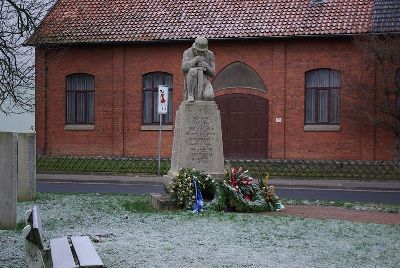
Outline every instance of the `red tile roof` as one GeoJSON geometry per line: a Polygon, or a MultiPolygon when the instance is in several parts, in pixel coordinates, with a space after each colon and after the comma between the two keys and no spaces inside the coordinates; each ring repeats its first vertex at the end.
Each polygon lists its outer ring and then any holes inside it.
{"type": "Polygon", "coordinates": [[[375,0],[324,0],[320,3],[315,3],[311,0],[167,0],[59,0],[27,43],[33,45],[51,43],[83,43],[106,42],[128,42],[162,40],[174,40],[191,39],[201,35],[211,39],[224,38],[251,38],[347,34],[370,32],[375,0]]]}
{"type": "Polygon", "coordinates": [[[400,32],[400,0],[376,0],[374,13],[372,23],[372,32],[400,32]]]}

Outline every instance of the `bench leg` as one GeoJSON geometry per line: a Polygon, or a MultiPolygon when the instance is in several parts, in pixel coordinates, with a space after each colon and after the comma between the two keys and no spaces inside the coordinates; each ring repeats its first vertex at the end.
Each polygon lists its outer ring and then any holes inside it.
{"type": "Polygon", "coordinates": [[[36,245],[27,240],[25,242],[26,255],[27,267],[30,268],[41,268],[45,267],[44,261],[42,256],[41,252],[36,245]]]}
{"type": "Polygon", "coordinates": [[[27,267],[30,268],[40,268],[45,267],[45,264],[42,255],[42,253],[38,247],[38,246],[26,239],[26,238],[29,233],[31,229],[31,225],[27,225],[23,230],[23,235],[25,242],[25,247],[26,257],[27,267]]]}

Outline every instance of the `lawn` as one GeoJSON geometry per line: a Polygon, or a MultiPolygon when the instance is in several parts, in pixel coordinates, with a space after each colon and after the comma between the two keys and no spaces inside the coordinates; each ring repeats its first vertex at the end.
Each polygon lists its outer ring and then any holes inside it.
{"type": "MultiPolygon", "coordinates": [[[[36,202],[41,212],[45,239],[67,235],[89,235],[95,242],[95,246],[107,267],[397,267],[400,262],[398,251],[400,247],[400,226],[356,223],[334,220],[317,220],[294,217],[277,216],[273,212],[266,215],[214,212],[206,212],[198,215],[185,211],[165,212],[155,211],[148,206],[149,199],[147,195],[109,194],[46,194],[40,193],[36,202]]],[[[24,213],[33,202],[20,202],[18,206],[18,231],[0,231],[0,267],[25,267],[22,233],[24,213]]]]}

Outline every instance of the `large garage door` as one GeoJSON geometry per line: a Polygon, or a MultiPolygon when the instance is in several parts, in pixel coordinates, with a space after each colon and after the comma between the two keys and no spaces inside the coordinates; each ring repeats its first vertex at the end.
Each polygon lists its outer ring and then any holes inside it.
{"type": "Polygon", "coordinates": [[[239,94],[232,94],[215,97],[221,113],[223,144],[224,154],[225,158],[240,158],[244,159],[255,158],[266,158],[267,154],[268,112],[268,102],[263,98],[251,95],[239,94]]]}

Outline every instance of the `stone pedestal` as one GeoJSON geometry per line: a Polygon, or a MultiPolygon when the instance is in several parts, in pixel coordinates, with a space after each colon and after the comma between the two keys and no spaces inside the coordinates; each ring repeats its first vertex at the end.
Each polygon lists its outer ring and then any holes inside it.
{"type": "Polygon", "coordinates": [[[7,132],[0,132],[0,229],[16,229],[16,218],[17,196],[17,133],[7,132]]]}
{"type": "Polygon", "coordinates": [[[36,133],[18,133],[18,196],[18,200],[24,201],[33,200],[36,195],[36,133]]]}
{"type": "Polygon", "coordinates": [[[211,175],[216,179],[222,179],[224,175],[224,161],[220,112],[217,105],[214,101],[200,101],[188,102],[186,101],[181,103],[175,117],[175,121],[174,136],[171,163],[171,168],[165,178],[167,184],[173,177],[177,176],[180,168],[193,168],[211,175]]]}
{"type": "Polygon", "coordinates": [[[150,194],[150,203],[153,208],[160,210],[168,210],[177,209],[175,202],[171,200],[170,196],[167,194],[163,194],[163,195],[155,193],[151,193],[153,194],[150,194]]]}

